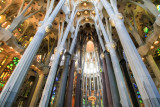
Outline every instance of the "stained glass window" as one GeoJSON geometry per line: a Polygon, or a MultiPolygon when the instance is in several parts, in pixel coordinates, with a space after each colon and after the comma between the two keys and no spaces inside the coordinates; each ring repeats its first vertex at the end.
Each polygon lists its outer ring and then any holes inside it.
{"type": "MultiPolygon", "coordinates": [[[[17,57],[13,57],[12,61],[9,63],[8,63],[6,67],[0,76],[0,92],[1,92],[4,86],[12,73],[14,69],[18,63],[19,62],[19,58],[17,57]]],[[[8,58],[8,57],[7,56],[7,58],[8,58]]],[[[1,64],[2,64],[2,63],[1,62],[1,64]]]]}

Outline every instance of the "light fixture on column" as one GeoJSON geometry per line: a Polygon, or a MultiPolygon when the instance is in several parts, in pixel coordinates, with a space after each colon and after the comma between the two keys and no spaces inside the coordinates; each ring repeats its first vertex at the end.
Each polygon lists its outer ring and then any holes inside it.
{"type": "Polygon", "coordinates": [[[115,23],[113,19],[109,19],[109,21],[112,27],[115,27],[115,23]]]}
{"type": "Polygon", "coordinates": [[[156,46],[159,42],[160,41],[155,41],[154,43],[156,46]]]}
{"type": "Polygon", "coordinates": [[[96,15],[95,14],[95,11],[93,9],[92,14],[96,15]]]}
{"type": "Polygon", "coordinates": [[[84,1],[83,6],[87,6],[87,3],[85,2],[84,1]]]}
{"type": "Polygon", "coordinates": [[[52,27],[52,24],[48,24],[46,28],[45,29],[45,30],[47,33],[51,31],[52,27]]]}
{"type": "Polygon", "coordinates": [[[123,19],[123,15],[121,13],[117,13],[119,14],[117,15],[119,19],[123,19]]]}
{"type": "Polygon", "coordinates": [[[84,14],[88,14],[88,11],[84,11],[84,14]]]}
{"type": "Polygon", "coordinates": [[[151,46],[150,49],[154,49],[154,46],[151,46]]]}
{"type": "Polygon", "coordinates": [[[77,12],[77,15],[80,16],[82,14],[79,12],[77,12]]]}
{"type": "Polygon", "coordinates": [[[144,57],[142,57],[143,62],[144,61],[144,57]]]}
{"type": "Polygon", "coordinates": [[[56,54],[57,50],[57,46],[54,50],[54,54],[56,54]]]}

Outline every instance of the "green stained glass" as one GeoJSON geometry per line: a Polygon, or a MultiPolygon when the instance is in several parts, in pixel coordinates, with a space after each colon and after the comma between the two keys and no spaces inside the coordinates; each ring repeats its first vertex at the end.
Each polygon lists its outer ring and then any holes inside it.
{"type": "Polygon", "coordinates": [[[143,103],[143,101],[141,100],[138,101],[141,103],[143,103]]]}
{"type": "Polygon", "coordinates": [[[85,99],[83,99],[83,105],[85,105],[85,99]]]}
{"type": "Polygon", "coordinates": [[[137,94],[140,94],[139,90],[138,92],[137,90],[137,94]]]}
{"type": "Polygon", "coordinates": [[[11,67],[13,67],[13,64],[10,64],[11,67]]]}
{"type": "Polygon", "coordinates": [[[146,26],[144,29],[143,29],[146,34],[147,34],[149,30],[148,29],[146,26]]]}
{"type": "Polygon", "coordinates": [[[102,69],[100,67],[100,72],[102,72],[102,69]]]}
{"type": "Polygon", "coordinates": [[[160,13],[160,5],[157,5],[157,8],[160,13]]]}

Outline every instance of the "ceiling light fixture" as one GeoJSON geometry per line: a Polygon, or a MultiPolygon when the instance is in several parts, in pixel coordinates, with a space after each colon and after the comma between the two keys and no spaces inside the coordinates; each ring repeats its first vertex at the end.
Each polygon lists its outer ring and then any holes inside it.
{"type": "Polygon", "coordinates": [[[159,42],[160,41],[155,41],[154,43],[156,46],[159,42]]]}
{"type": "Polygon", "coordinates": [[[85,11],[84,14],[88,14],[88,11],[85,11]]]}
{"type": "Polygon", "coordinates": [[[79,12],[77,12],[77,15],[80,16],[82,14],[79,12]]]}
{"type": "Polygon", "coordinates": [[[92,14],[95,14],[95,11],[93,9],[92,14]]]}
{"type": "Polygon", "coordinates": [[[87,3],[85,2],[84,1],[83,6],[87,6],[87,3]]]}
{"type": "Polygon", "coordinates": [[[150,49],[154,49],[154,46],[151,46],[150,49]]]}

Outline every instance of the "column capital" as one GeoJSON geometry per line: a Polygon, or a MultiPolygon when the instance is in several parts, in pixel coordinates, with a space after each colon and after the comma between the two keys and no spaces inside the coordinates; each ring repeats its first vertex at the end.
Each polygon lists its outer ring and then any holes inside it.
{"type": "Polygon", "coordinates": [[[124,20],[124,18],[122,14],[121,13],[117,13],[116,15],[119,19],[124,20]]]}
{"type": "Polygon", "coordinates": [[[124,21],[124,18],[122,14],[120,13],[115,13],[117,14],[113,14],[109,19],[109,21],[113,28],[114,26],[115,28],[115,18],[117,18],[123,21],[124,21]]]}
{"type": "Polygon", "coordinates": [[[48,23],[45,28],[45,30],[48,34],[51,30],[52,28],[52,23],[48,23]]]}
{"type": "Polygon", "coordinates": [[[69,55],[70,56],[72,55],[67,51],[66,53],[65,51],[65,56],[69,55]]]}
{"type": "Polygon", "coordinates": [[[54,51],[54,55],[57,51],[57,47],[55,47],[54,51]]]}
{"type": "Polygon", "coordinates": [[[113,42],[106,43],[106,45],[105,46],[107,51],[108,51],[109,53],[111,48],[115,49],[116,48],[116,44],[113,40],[113,42]]]}
{"type": "Polygon", "coordinates": [[[61,56],[63,52],[63,48],[64,49],[62,45],[58,46],[60,47],[55,47],[54,52],[55,55],[57,51],[58,52],[59,52],[61,56]]]}
{"type": "Polygon", "coordinates": [[[104,54],[103,51],[100,55],[100,58],[103,59],[104,58],[104,54]]]}

